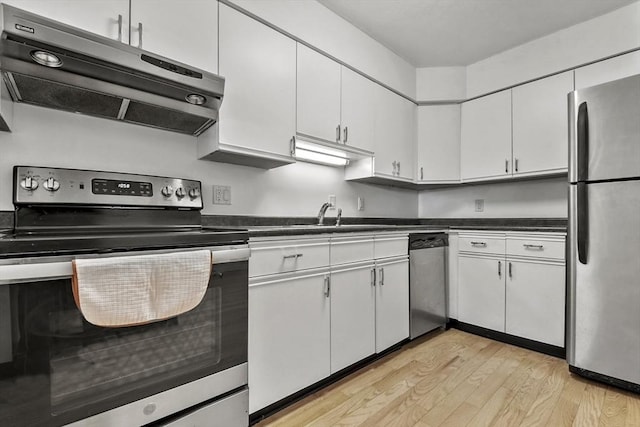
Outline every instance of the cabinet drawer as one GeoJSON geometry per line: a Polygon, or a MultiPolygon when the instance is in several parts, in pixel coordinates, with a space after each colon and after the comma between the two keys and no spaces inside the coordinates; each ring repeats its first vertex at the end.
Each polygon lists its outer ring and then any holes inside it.
{"type": "Polygon", "coordinates": [[[251,255],[249,263],[249,276],[252,277],[278,273],[291,272],[308,269],[328,266],[330,260],[329,241],[327,237],[323,239],[304,239],[260,242],[250,243],[251,251],[251,255]]]}
{"type": "Polygon", "coordinates": [[[376,235],[374,239],[374,254],[376,259],[399,256],[408,254],[408,234],[399,235],[376,235]]]}
{"type": "Polygon", "coordinates": [[[340,237],[331,239],[330,248],[330,259],[331,265],[335,265],[362,261],[373,260],[374,256],[374,240],[373,236],[363,236],[359,237],[340,237]]]}
{"type": "Polygon", "coordinates": [[[470,252],[477,253],[496,254],[501,255],[505,253],[505,238],[494,236],[489,237],[485,236],[472,236],[468,235],[462,236],[459,237],[459,252],[470,252]]]}
{"type": "Polygon", "coordinates": [[[540,258],[565,260],[565,244],[564,240],[527,239],[523,238],[514,239],[512,238],[507,238],[506,245],[507,255],[540,258]]]}

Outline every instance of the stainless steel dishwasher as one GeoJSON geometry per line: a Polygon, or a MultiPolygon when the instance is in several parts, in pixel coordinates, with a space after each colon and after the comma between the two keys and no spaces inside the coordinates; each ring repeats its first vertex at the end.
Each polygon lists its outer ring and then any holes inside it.
{"type": "Polygon", "coordinates": [[[436,328],[445,326],[447,322],[446,271],[446,262],[448,239],[446,233],[420,233],[409,235],[410,283],[410,338],[413,339],[436,328]]]}

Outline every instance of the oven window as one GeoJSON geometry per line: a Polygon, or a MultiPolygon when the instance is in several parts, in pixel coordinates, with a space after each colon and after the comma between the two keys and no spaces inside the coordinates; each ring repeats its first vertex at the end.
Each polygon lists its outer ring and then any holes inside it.
{"type": "MultiPolygon", "coordinates": [[[[246,341],[236,342],[223,327],[240,319],[246,321],[246,303],[241,302],[247,288],[234,283],[234,271],[227,271],[224,276],[215,270],[203,300],[195,309],[176,317],[146,325],[121,328],[104,328],[87,323],[75,306],[69,280],[61,280],[0,286],[0,425],[55,425],[68,423],[139,399],[214,373],[231,366],[246,361],[246,341]]],[[[222,263],[217,269],[229,269],[222,263]]]]}

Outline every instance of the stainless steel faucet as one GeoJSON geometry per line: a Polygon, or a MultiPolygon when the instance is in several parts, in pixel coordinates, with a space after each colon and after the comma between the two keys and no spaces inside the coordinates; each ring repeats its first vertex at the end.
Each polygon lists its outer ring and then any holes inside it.
{"type": "Polygon", "coordinates": [[[340,226],[342,213],[342,208],[339,208],[337,213],[336,222],[335,226],[340,226]]]}
{"type": "Polygon", "coordinates": [[[317,217],[318,218],[318,222],[317,225],[323,225],[324,219],[324,218],[326,211],[330,206],[331,205],[327,202],[321,206],[321,207],[317,217]]]}

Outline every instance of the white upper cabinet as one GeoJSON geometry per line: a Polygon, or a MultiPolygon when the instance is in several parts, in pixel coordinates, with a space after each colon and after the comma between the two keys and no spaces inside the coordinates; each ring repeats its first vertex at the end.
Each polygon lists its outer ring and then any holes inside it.
{"type": "Polygon", "coordinates": [[[303,45],[298,44],[297,63],[297,116],[296,127],[297,133],[327,141],[340,142],[341,138],[340,114],[341,90],[341,65],[327,57],[303,45]]]}
{"type": "Polygon", "coordinates": [[[506,90],[463,103],[461,111],[461,176],[463,180],[472,180],[500,178],[511,176],[511,90],[506,90]]]}
{"type": "Polygon", "coordinates": [[[375,104],[376,84],[355,72],[343,66],[342,71],[341,109],[342,143],[369,151],[374,151],[375,121],[375,104]]]}
{"type": "Polygon", "coordinates": [[[460,181],[460,105],[434,105],[417,107],[417,158],[416,181],[420,183],[456,183],[460,181]]]}
{"type": "Polygon", "coordinates": [[[146,50],[214,73],[218,71],[217,63],[218,33],[217,29],[218,15],[218,2],[214,1],[194,0],[131,0],[131,45],[140,47],[146,50]]]}
{"type": "Polygon", "coordinates": [[[269,157],[274,155],[290,158],[290,141],[295,134],[296,100],[296,42],[261,23],[221,3],[220,8],[220,45],[219,56],[220,74],[225,77],[225,96],[221,106],[219,120],[219,140],[221,144],[239,147],[250,151],[257,156],[269,157]]]}
{"type": "Polygon", "coordinates": [[[513,146],[513,175],[537,175],[562,172],[566,172],[568,165],[568,141],[567,94],[573,90],[573,70],[513,88],[512,94],[513,146]]]}
{"type": "Polygon", "coordinates": [[[640,51],[635,51],[630,53],[575,69],[575,89],[579,89],[596,85],[619,79],[640,73],[640,51]]]}
{"type": "Polygon", "coordinates": [[[414,157],[415,122],[416,106],[410,101],[382,87],[378,87],[375,129],[375,160],[374,169],[375,173],[397,178],[413,181],[414,157]]]}
{"type": "Polygon", "coordinates": [[[128,42],[129,38],[129,0],[95,0],[89,1],[67,0],[8,0],[4,3],[77,27],[112,39],[128,42]],[[122,16],[122,26],[119,25],[119,16],[122,16]]]}

